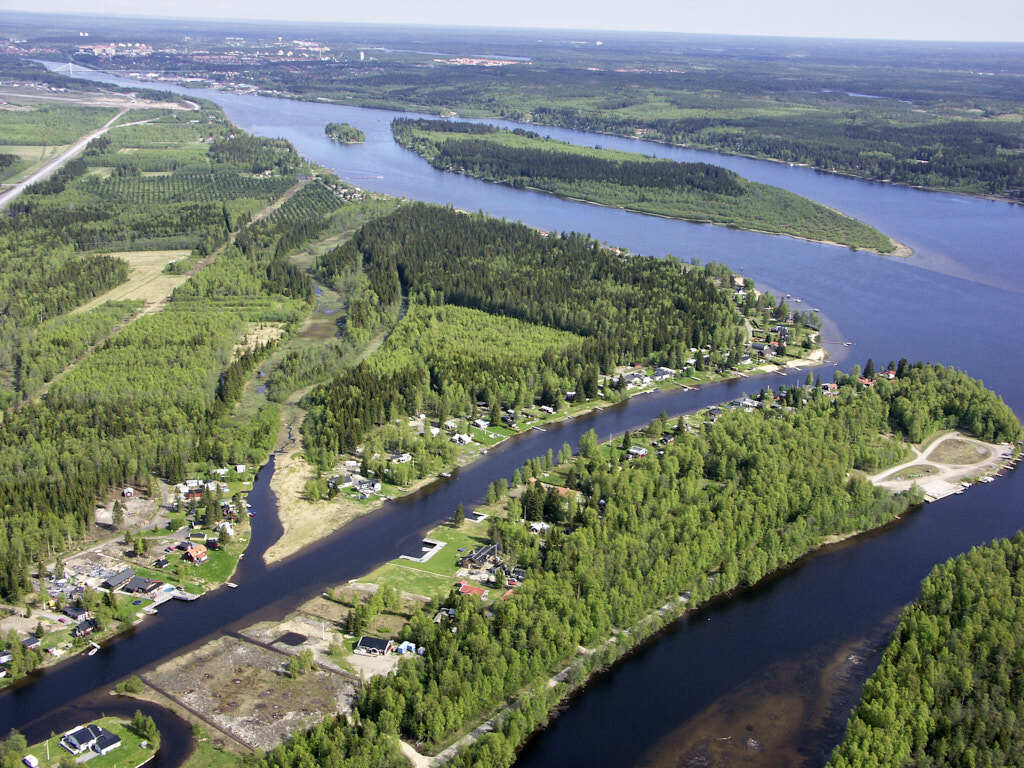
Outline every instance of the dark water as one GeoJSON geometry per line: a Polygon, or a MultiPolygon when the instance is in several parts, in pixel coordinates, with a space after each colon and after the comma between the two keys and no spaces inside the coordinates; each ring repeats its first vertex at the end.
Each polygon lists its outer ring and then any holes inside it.
{"type": "MultiPolygon", "coordinates": [[[[304,155],[371,190],[483,211],[553,231],[578,230],[637,252],[723,262],[760,282],[804,299],[796,308],[821,307],[833,322],[825,336],[853,340],[849,364],[872,357],[880,364],[902,356],[960,366],[998,390],[1018,413],[1024,413],[1024,362],[1019,341],[1024,328],[1024,207],[847,179],[804,168],[544,127],[539,131],[577,143],[627,149],[677,159],[710,161],[730,168],[749,178],[787,188],[859,217],[915,250],[912,259],[884,257],[790,239],[655,218],[581,204],[438,172],[392,142],[388,123],[398,113],[190,90],[220,103],[231,120],[253,133],[290,138],[304,155]],[[347,121],[367,133],[366,144],[340,147],[322,135],[328,121],[347,121]]],[[[765,728],[760,712],[772,711],[774,727],[787,733],[775,763],[765,747],[763,764],[822,763],[841,733],[849,707],[877,655],[846,671],[846,687],[828,684],[829,671],[846,649],[883,641],[900,607],[916,597],[920,580],[934,564],[994,537],[1013,534],[1024,521],[1024,475],[1018,473],[923,508],[900,524],[814,555],[755,588],[688,617],[591,686],[522,753],[521,766],[574,766],[685,765],[688,730],[713,731],[727,721],[765,728]]],[[[363,519],[276,568],[262,572],[254,549],[237,578],[242,586],[172,610],[91,660],[73,661],[0,700],[0,723],[23,724],[45,716],[62,703],[224,628],[279,614],[327,584],[352,577],[414,544],[423,529],[447,516],[457,503],[480,498],[489,480],[593,426],[604,436],[642,423],[664,409],[671,413],[761,387],[750,381],[702,391],[654,396],[509,443],[458,475],[363,519]]],[[[273,517],[264,474],[257,484],[258,527],[273,517]]]]}

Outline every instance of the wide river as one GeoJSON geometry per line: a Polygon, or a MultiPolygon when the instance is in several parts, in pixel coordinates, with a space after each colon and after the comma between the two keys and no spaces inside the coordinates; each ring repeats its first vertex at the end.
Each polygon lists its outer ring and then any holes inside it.
{"type": "MultiPolygon", "coordinates": [[[[804,168],[566,130],[541,128],[541,132],[576,143],[626,149],[673,159],[706,161],[729,167],[748,178],[795,191],[862,219],[915,250],[907,260],[790,239],[662,219],[577,203],[443,173],[393,143],[388,124],[398,113],[264,97],[167,88],[218,102],[232,121],[252,133],[290,139],[302,154],[360,187],[484,212],[552,231],[580,231],[639,253],[722,262],[763,284],[791,294],[828,315],[827,337],[853,341],[847,364],[906,358],[959,366],[1000,392],[1017,413],[1024,414],[1024,319],[1024,207],[848,179],[804,168]],[[324,124],[349,121],[367,134],[365,145],[339,146],[323,137],[324,124]]],[[[822,765],[841,734],[847,715],[902,606],[913,599],[930,567],[975,545],[1018,531],[1024,518],[1024,474],[1018,472],[916,511],[891,527],[818,552],[752,589],[713,604],[678,622],[583,691],[521,754],[520,766],[822,765]]],[[[94,657],[72,660],[0,697],[0,731],[16,726],[34,737],[81,718],[76,707],[101,707],[111,682],[230,629],[282,615],[324,587],[357,576],[401,552],[414,551],[422,531],[450,515],[457,503],[479,501],[489,481],[592,427],[603,437],[643,424],[663,409],[673,414],[801,377],[794,374],[649,396],[508,442],[456,476],[369,515],[283,563],[267,569],[258,557],[280,531],[269,483],[272,463],[262,470],[250,498],[258,511],[251,548],[236,574],[239,590],[218,590],[195,603],[169,606],[94,657]]],[[[87,76],[127,86],[137,83],[96,73],[87,76]]],[[[176,765],[182,754],[161,754],[159,765],[176,765]]]]}

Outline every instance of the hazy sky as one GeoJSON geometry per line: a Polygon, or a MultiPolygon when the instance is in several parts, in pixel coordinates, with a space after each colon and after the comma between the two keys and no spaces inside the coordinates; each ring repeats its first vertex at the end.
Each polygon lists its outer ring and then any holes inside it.
{"type": "Polygon", "coordinates": [[[512,0],[506,3],[489,0],[295,0],[109,0],[51,0],[43,4],[29,0],[4,0],[1,4],[9,10],[197,18],[287,19],[301,21],[569,28],[804,36],[892,38],[898,39],[1024,41],[1024,0],[837,0],[639,0],[512,0]]]}

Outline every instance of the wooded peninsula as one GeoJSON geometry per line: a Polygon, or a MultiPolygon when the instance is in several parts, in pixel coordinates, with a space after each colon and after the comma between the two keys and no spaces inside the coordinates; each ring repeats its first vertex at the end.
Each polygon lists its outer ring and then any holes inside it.
{"type": "Polygon", "coordinates": [[[639,154],[573,145],[520,129],[510,130],[479,123],[432,120],[396,119],[391,123],[395,141],[429,161],[434,167],[521,188],[532,188],[575,199],[652,214],[835,243],[887,254],[896,250],[896,244],[879,231],[855,219],[789,191],[750,181],[717,165],[661,160],[639,154]]]}

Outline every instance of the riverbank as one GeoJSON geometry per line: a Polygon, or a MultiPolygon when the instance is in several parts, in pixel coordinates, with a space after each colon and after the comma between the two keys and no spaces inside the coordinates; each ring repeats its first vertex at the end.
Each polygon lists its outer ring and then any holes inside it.
{"type": "MultiPolygon", "coordinates": [[[[411,495],[482,458],[488,451],[518,434],[575,418],[616,405],[627,399],[665,390],[684,388],[696,389],[703,385],[741,378],[747,374],[738,369],[718,373],[707,371],[691,371],[692,376],[680,373],[668,380],[651,382],[627,393],[621,401],[599,398],[567,403],[561,411],[550,413],[534,408],[530,419],[522,422],[516,432],[503,425],[484,428],[469,427],[475,442],[458,447],[457,460],[436,474],[425,476],[405,487],[382,485],[380,490],[367,497],[338,495],[332,499],[310,500],[306,493],[307,484],[319,475],[317,470],[307,462],[299,444],[292,440],[278,453],[275,472],[271,480],[271,488],[276,497],[283,534],[264,554],[264,562],[270,565],[290,557],[359,517],[373,512],[389,501],[411,495]]],[[[749,373],[776,372],[784,368],[813,367],[823,364],[826,358],[824,350],[820,348],[804,352],[803,356],[779,365],[746,366],[749,373]]],[[[342,460],[334,470],[342,474],[347,470],[342,460]]],[[[348,462],[358,462],[359,456],[353,456],[348,462]]],[[[621,373],[636,369],[622,368],[621,373]]]]}

